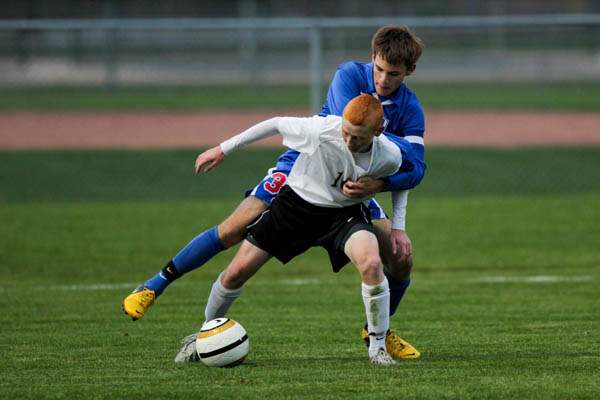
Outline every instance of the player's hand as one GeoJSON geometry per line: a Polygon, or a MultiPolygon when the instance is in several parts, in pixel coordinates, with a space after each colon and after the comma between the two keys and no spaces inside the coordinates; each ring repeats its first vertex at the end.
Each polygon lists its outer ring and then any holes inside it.
{"type": "Polygon", "coordinates": [[[343,192],[347,197],[354,198],[361,198],[374,195],[382,191],[384,187],[384,181],[380,179],[375,179],[371,177],[366,176],[362,177],[355,181],[348,181],[344,184],[343,188],[343,192]]]}
{"type": "Polygon", "coordinates": [[[211,170],[215,167],[222,162],[225,156],[220,146],[216,146],[200,154],[197,158],[195,162],[195,173],[198,174],[201,172],[207,172],[211,170]]]}
{"type": "Polygon", "coordinates": [[[392,229],[390,238],[392,249],[393,254],[398,257],[398,262],[403,262],[407,261],[412,254],[412,244],[410,239],[404,230],[396,229],[392,229]]]}

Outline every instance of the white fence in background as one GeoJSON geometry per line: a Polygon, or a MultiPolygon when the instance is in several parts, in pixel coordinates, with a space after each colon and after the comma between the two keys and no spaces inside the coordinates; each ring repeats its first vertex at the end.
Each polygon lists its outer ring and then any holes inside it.
{"type": "Polygon", "coordinates": [[[53,84],[100,85],[109,86],[138,84],[257,85],[309,84],[311,88],[311,106],[315,111],[321,106],[322,82],[329,79],[338,63],[351,59],[365,61],[369,59],[371,34],[379,27],[388,24],[398,24],[410,26],[425,42],[427,48],[412,80],[433,82],[600,80],[600,14],[571,14],[563,15],[475,16],[433,17],[355,18],[135,19],[53,20],[0,20],[0,86],[28,86],[53,84]]]}

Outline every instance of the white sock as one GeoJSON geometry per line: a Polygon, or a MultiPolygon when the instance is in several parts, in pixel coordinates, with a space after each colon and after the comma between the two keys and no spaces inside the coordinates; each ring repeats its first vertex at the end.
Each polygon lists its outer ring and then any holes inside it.
{"type": "Polygon", "coordinates": [[[233,303],[240,295],[242,291],[242,288],[236,289],[226,289],[221,283],[221,273],[213,285],[207,303],[205,310],[205,321],[206,321],[225,316],[230,307],[233,303]]]}
{"type": "Polygon", "coordinates": [[[388,280],[384,277],[383,281],[376,285],[368,285],[362,282],[362,294],[367,318],[369,337],[370,335],[369,356],[375,355],[380,348],[386,349],[385,340],[386,334],[389,328],[389,308],[390,294],[388,280]]]}

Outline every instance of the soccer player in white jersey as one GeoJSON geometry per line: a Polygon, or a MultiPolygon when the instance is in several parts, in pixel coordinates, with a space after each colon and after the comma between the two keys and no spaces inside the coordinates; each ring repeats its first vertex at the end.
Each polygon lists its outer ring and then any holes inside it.
{"type": "MultiPolygon", "coordinates": [[[[347,102],[362,93],[369,93],[379,98],[383,106],[386,125],[384,134],[400,148],[403,156],[402,168],[394,175],[380,179],[364,177],[356,181],[347,181],[343,188],[346,196],[361,198],[382,191],[404,191],[403,200],[406,205],[408,190],[419,184],[425,173],[424,142],[425,123],[423,110],[416,96],[403,82],[404,78],[413,73],[422,51],[422,42],[408,28],[399,26],[383,26],[372,37],[372,63],[348,62],[340,65],[329,87],[327,98],[320,115],[341,115],[347,102]]],[[[156,274],[136,288],[123,301],[123,309],[134,321],[142,318],[170,284],[186,274],[202,266],[218,253],[242,241],[247,235],[246,227],[265,210],[284,185],[298,154],[296,150],[289,150],[282,154],[263,180],[251,190],[231,215],[218,225],[210,228],[196,236],[173,257],[156,274]]],[[[412,244],[406,232],[403,218],[398,218],[393,226],[380,205],[373,199],[368,203],[390,288],[390,315],[394,315],[411,282],[410,276],[412,268],[412,244]],[[397,246],[393,247],[389,238],[391,232],[395,232],[397,246]]],[[[397,331],[389,329],[386,341],[388,351],[394,358],[411,359],[420,357],[420,351],[400,337],[397,331]]],[[[366,324],[361,331],[361,337],[367,344],[369,340],[366,324]]]]}
{"type": "MultiPolygon", "coordinates": [[[[349,260],[356,266],[362,278],[362,292],[370,339],[368,350],[369,359],[373,364],[390,365],[396,363],[386,350],[386,336],[389,326],[389,288],[379,253],[379,248],[366,204],[371,197],[353,198],[343,194],[344,183],[349,180],[355,181],[364,176],[379,178],[391,175],[398,171],[402,163],[402,155],[398,147],[383,135],[383,109],[379,100],[368,94],[363,94],[351,100],[345,108],[342,117],[334,116],[303,118],[276,117],[258,124],[198,156],[196,163],[196,172],[208,171],[223,161],[224,157],[238,147],[278,133],[282,135],[284,145],[300,153],[284,186],[266,211],[249,228],[248,235],[230,264],[213,285],[205,311],[206,321],[225,316],[232,303],[240,294],[243,285],[265,263],[273,256],[285,263],[315,245],[327,249],[333,269],[338,272],[349,260]]],[[[175,361],[196,361],[195,336],[191,335],[184,339],[182,348],[175,361]]],[[[395,208],[400,200],[392,193],[392,198],[395,208]]]]}

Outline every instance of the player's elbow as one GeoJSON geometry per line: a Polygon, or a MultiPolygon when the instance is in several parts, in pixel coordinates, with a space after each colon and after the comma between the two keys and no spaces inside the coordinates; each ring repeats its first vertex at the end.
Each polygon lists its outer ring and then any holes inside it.
{"type": "Polygon", "coordinates": [[[404,173],[401,180],[394,181],[393,178],[390,182],[390,185],[386,188],[390,190],[410,190],[414,188],[420,184],[425,174],[426,166],[423,162],[414,162],[411,167],[410,171],[404,171],[404,173]]]}
{"type": "Polygon", "coordinates": [[[421,162],[417,162],[413,171],[414,171],[413,178],[411,183],[413,188],[419,185],[423,179],[425,175],[425,172],[427,168],[426,164],[421,162]]]}

